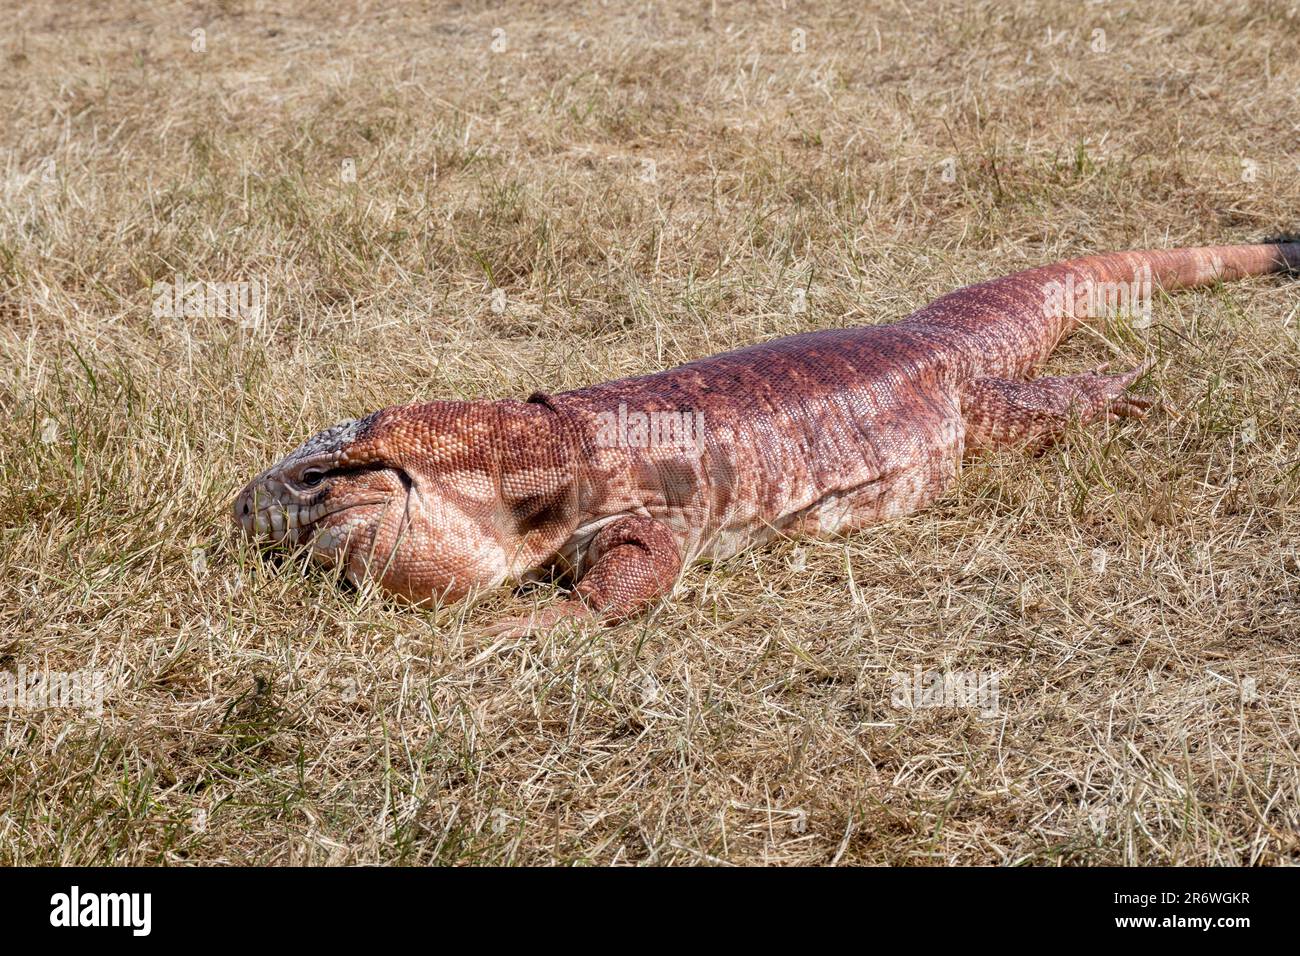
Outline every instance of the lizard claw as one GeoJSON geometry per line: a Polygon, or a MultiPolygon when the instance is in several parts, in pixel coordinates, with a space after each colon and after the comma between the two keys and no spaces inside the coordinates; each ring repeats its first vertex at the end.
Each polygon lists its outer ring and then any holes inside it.
{"type": "Polygon", "coordinates": [[[1155,403],[1155,399],[1145,396],[1123,394],[1111,400],[1107,408],[1107,418],[1112,421],[1121,418],[1131,418],[1142,420],[1146,418],[1155,403]]]}
{"type": "Polygon", "coordinates": [[[1105,362],[1090,370],[1087,374],[1094,377],[1105,378],[1120,383],[1122,387],[1127,387],[1141,378],[1154,368],[1157,363],[1154,358],[1148,358],[1137,367],[1125,373],[1108,373],[1114,363],[1110,361],[1105,362]]]}
{"type": "Polygon", "coordinates": [[[530,615],[508,618],[488,627],[485,632],[488,637],[498,637],[512,639],[545,635],[565,625],[576,626],[595,619],[590,610],[584,605],[576,601],[567,601],[555,606],[541,609],[530,615]]]}
{"type": "Polygon", "coordinates": [[[1155,366],[1155,359],[1149,359],[1136,368],[1126,373],[1105,374],[1111,363],[1107,362],[1093,370],[1089,376],[1092,380],[1091,389],[1095,395],[1099,395],[1104,403],[1105,420],[1113,421],[1123,418],[1145,419],[1156,402],[1154,398],[1130,393],[1126,390],[1155,366]]]}

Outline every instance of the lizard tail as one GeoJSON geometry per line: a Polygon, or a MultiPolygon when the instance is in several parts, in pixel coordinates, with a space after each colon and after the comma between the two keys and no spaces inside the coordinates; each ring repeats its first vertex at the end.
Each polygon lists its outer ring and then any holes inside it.
{"type": "Polygon", "coordinates": [[[1195,287],[1277,272],[1300,271],[1300,242],[1288,241],[1246,245],[1218,246],[1102,254],[1068,261],[1047,270],[1065,269],[1085,274],[1096,282],[1118,283],[1140,281],[1149,276],[1154,287],[1167,290],[1195,287]]]}
{"type": "Polygon", "coordinates": [[[1300,242],[1284,241],[1250,245],[1220,246],[1112,253],[1088,256],[1020,272],[950,293],[911,316],[904,324],[920,330],[933,330],[968,354],[967,374],[1018,375],[1042,363],[1062,339],[1081,324],[1120,312],[1150,318],[1154,291],[1204,286],[1224,281],[1279,272],[1300,272],[1300,242]]]}
{"type": "Polygon", "coordinates": [[[1186,289],[1279,272],[1300,272],[1300,242],[1273,242],[1248,245],[1215,246],[1102,254],[1071,260],[1040,270],[1056,277],[1047,281],[1046,313],[1052,315],[1052,292],[1064,286],[1057,305],[1060,324],[1053,345],[1083,323],[1123,311],[1150,319],[1154,291],[1186,289]]]}

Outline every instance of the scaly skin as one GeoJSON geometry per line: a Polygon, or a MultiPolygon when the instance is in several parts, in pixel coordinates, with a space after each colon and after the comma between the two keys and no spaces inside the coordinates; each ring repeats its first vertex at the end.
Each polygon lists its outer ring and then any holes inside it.
{"type": "Polygon", "coordinates": [[[1170,289],[1300,268],[1300,243],[1096,255],[1023,272],[953,292],[895,324],[799,334],[695,361],[668,371],[520,401],[442,401],[387,408],[315,436],[243,489],[234,505],[236,524],[265,541],[309,548],[326,564],[341,563],[353,581],[371,580],[415,603],[455,599],[551,568],[573,574],[574,596],[530,620],[505,622],[498,630],[512,633],[547,628],[568,618],[624,619],[670,592],[682,568],[698,557],[722,558],[779,534],[830,535],[913,512],[931,502],[951,484],[963,455],[1001,446],[1040,446],[1058,438],[1071,421],[1144,415],[1150,402],[1125,391],[1141,372],[1026,378],[1081,320],[1057,293],[1098,283],[1132,283],[1148,270],[1152,288],[1170,289]],[[682,426],[673,434],[638,432],[639,412],[682,426]]]}

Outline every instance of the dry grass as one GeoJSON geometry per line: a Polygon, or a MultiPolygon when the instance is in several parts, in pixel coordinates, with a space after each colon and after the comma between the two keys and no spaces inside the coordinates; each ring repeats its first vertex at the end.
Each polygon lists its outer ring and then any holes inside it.
{"type": "Polygon", "coordinates": [[[265,562],[229,538],[224,508],[241,482],[305,435],[343,417],[419,397],[523,395],[658,368],[779,333],[896,319],[952,287],[1069,255],[1118,248],[1252,240],[1300,223],[1300,12],[1294,3],[987,3],[788,4],[463,3],[439,11],[304,3],[290,15],[236,0],[154,10],[125,2],[6,6],[0,52],[0,670],[103,668],[114,684],[101,718],[60,709],[2,712],[0,863],[1285,863],[1300,857],[1300,661],[1297,657],[1300,426],[1297,285],[1269,279],[1159,301],[1153,328],[1080,333],[1057,356],[1056,370],[1162,356],[1150,386],[1170,407],[1147,423],[1078,434],[1043,458],[983,461],[932,511],[845,541],[785,544],[690,573],[673,603],[635,625],[490,646],[483,626],[532,599],[503,593],[475,607],[416,613],[297,566],[265,562]],[[177,273],[213,281],[266,279],[272,303],[262,326],[152,316],[150,286],[177,273]],[[916,667],[1000,673],[1001,716],[893,707],[888,675],[916,667]]]}

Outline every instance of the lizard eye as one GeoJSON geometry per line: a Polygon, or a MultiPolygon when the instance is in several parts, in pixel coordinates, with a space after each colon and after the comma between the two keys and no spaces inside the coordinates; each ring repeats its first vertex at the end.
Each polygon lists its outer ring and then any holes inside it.
{"type": "Polygon", "coordinates": [[[324,477],[324,473],[321,469],[309,468],[303,472],[300,478],[300,483],[305,487],[315,487],[319,485],[324,477]]]}

